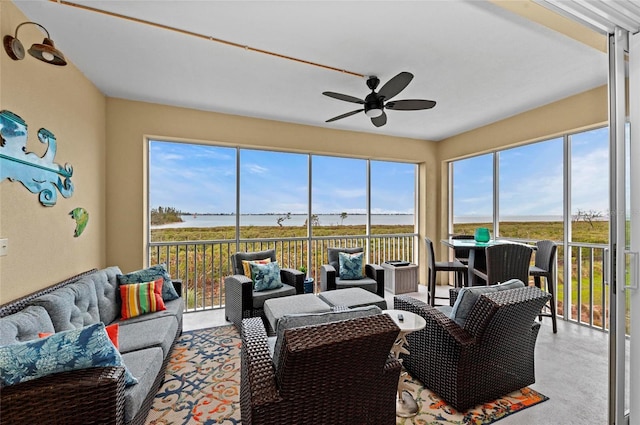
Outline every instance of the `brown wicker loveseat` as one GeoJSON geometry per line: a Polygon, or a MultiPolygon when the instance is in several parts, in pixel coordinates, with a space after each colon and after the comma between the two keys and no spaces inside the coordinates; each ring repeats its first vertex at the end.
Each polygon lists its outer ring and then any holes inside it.
{"type": "MultiPolygon", "coordinates": [[[[482,294],[470,310],[463,328],[440,309],[429,306],[423,302],[408,296],[397,296],[394,300],[395,308],[415,313],[425,318],[427,325],[423,330],[409,334],[407,338],[410,346],[410,354],[404,357],[403,365],[412,375],[458,410],[462,411],[483,402],[490,401],[535,382],[534,349],[540,325],[534,321],[549,298],[548,294],[533,286],[482,294]]],[[[454,300],[457,291],[453,290],[451,295],[454,300]]]]}
{"type": "Polygon", "coordinates": [[[245,319],[242,323],[241,405],[242,425],[273,424],[356,424],[383,425],[396,423],[395,408],[396,393],[401,366],[400,362],[390,357],[390,350],[400,330],[386,313],[366,316],[314,325],[289,328],[281,332],[280,321],[278,333],[284,339],[277,343],[273,360],[269,348],[264,323],[258,318],[245,319]]]}
{"type": "MultiPolygon", "coordinates": [[[[100,270],[90,270],[24,297],[0,306],[0,344],[5,345],[37,339],[39,332],[57,332],[85,326],[91,322],[119,322],[119,348],[124,365],[139,383],[125,388],[125,367],[93,367],[57,373],[3,387],[0,391],[0,419],[3,424],[50,424],[79,425],[99,424],[136,425],[144,424],[155,395],[163,381],[165,369],[175,341],[182,331],[182,319],[183,301],[181,297],[165,302],[166,310],[148,314],[123,321],[120,316],[117,276],[121,272],[116,266],[100,270]],[[67,305],[59,310],[67,313],[52,319],[51,312],[57,302],[67,305]],[[91,295],[87,298],[87,289],[91,295]]],[[[181,281],[172,281],[177,294],[181,295],[181,281]]]]}

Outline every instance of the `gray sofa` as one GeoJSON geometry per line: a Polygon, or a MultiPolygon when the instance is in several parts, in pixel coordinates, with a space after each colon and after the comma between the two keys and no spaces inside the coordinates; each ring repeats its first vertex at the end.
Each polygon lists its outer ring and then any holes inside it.
{"type": "MultiPolygon", "coordinates": [[[[38,338],[38,332],[57,332],[76,329],[99,322],[106,324],[119,323],[119,349],[125,366],[139,382],[125,388],[123,367],[98,367],[55,374],[3,388],[0,394],[3,422],[12,423],[83,423],[143,424],[159,387],[163,382],[165,368],[175,341],[182,331],[182,314],[184,305],[182,297],[171,301],[165,301],[166,310],[122,320],[120,316],[120,299],[117,276],[122,273],[117,266],[87,272],[13,302],[0,306],[0,346],[38,338]],[[31,409],[32,399],[36,400],[41,408],[31,409]]],[[[181,294],[181,283],[173,281],[177,293],[181,294]]]]}

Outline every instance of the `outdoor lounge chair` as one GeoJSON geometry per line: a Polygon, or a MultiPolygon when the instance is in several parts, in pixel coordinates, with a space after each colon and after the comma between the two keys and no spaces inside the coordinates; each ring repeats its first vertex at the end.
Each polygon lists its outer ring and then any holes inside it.
{"type": "MultiPolygon", "coordinates": [[[[481,403],[490,401],[535,382],[534,349],[540,325],[535,319],[551,295],[535,287],[523,287],[520,281],[520,288],[483,293],[474,301],[462,326],[444,312],[446,307],[434,308],[421,301],[408,296],[397,296],[394,300],[394,308],[412,312],[424,318],[427,323],[426,327],[407,336],[411,354],[403,356],[403,365],[411,375],[419,380],[457,410],[462,411],[481,403]]],[[[472,288],[452,288],[450,292],[454,300],[459,291],[472,288]]]]}
{"type": "Polygon", "coordinates": [[[379,264],[364,264],[364,276],[360,279],[353,280],[343,279],[340,276],[339,253],[342,252],[350,254],[364,252],[363,247],[349,248],[328,248],[327,254],[328,264],[321,266],[321,291],[358,287],[366,290],[384,298],[384,270],[379,264]]]}
{"type": "Polygon", "coordinates": [[[277,359],[275,364],[269,349],[266,331],[262,322],[256,318],[243,320],[241,335],[241,389],[240,396],[242,425],[303,424],[338,424],[391,425],[396,423],[396,408],[397,388],[401,367],[400,362],[389,355],[400,329],[387,314],[375,314],[368,316],[320,324],[290,328],[283,331],[281,344],[276,343],[277,359]]]}
{"type": "Polygon", "coordinates": [[[280,276],[283,284],[282,288],[259,291],[254,290],[252,279],[244,274],[242,260],[254,261],[268,258],[272,263],[276,261],[275,249],[256,252],[238,252],[231,256],[232,269],[234,274],[225,278],[225,316],[227,320],[235,324],[239,330],[242,319],[252,317],[260,317],[264,319],[264,301],[271,298],[280,297],[304,293],[304,274],[296,269],[280,268],[280,276]]]}

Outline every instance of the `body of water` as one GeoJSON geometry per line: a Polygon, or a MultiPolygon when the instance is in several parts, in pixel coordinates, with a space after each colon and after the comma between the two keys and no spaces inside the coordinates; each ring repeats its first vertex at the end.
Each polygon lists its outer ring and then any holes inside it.
{"type": "MultiPolygon", "coordinates": [[[[175,228],[212,227],[236,226],[236,216],[232,215],[181,215],[183,222],[173,223],[155,226],[151,226],[152,229],[175,228]]],[[[323,226],[342,225],[362,225],[366,224],[366,215],[362,214],[354,215],[348,215],[344,220],[337,214],[318,214],[319,225],[323,226]]],[[[372,225],[413,225],[415,217],[411,214],[372,214],[371,219],[372,225]]],[[[282,215],[259,215],[240,215],[240,226],[278,226],[277,220],[282,215]]],[[[307,215],[301,214],[292,214],[290,219],[286,219],[282,221],[282,226],[303,226],[307,218],[307,215]]]]}
{"type": "MultiPolygon", "coordinates": [[[[218,227],[235,226],[236,220],[235,215],[182,215],[182,222],[153,226],[152,229],[175,228],[218,227]]],[[[323,226],[346,225],[366,225],[366,215],[360,214],[348,215],[343,221],[339,214],[318,214],[319,224],[323,226]]],[[[372,214],[372,225],[414,225],[414,216],[411,214],[372,214]]],[[[259,215],[240,215],[240,226],[277,226],[280,215],[259,215]]],[[[562,215],[537,215],[535,216],[506,216],[501,218],[501,222],[563,222],[562,215]]],[[[492,223],[492,216],[459,216],[454,218],[454,224],[477,223],[492,223]]],[[[292,214],[290,219],[282,220],[282,226],[303,226],[307,218],[305,214],[292,214]]]]}

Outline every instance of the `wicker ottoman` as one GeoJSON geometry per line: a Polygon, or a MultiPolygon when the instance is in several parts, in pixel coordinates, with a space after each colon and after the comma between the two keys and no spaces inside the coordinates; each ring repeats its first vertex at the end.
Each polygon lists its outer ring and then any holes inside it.
{"type": "Polygon", "coordinates": [[[384,310],[388,309],[386,300],[383,298],[362,288],[348,288],[322,292],[318,295],[322,300],[333,307],[343,306],[349,308],[353,308],[372,305],[375,305],[384,310]]]}
{"type": "Polygon", "coordinates": [[[321,313],[331,311],[331,307],[314,294],[301,294],[291,296],[268,299],[264,304],[264,312],[270,328],[268,333],[272,334],[275,333],[276,327],[278,320],[286,314],[298,314],[321,313]]]}

